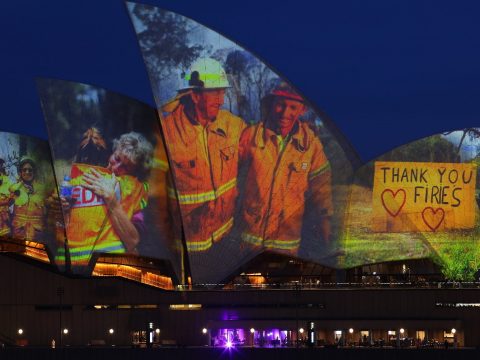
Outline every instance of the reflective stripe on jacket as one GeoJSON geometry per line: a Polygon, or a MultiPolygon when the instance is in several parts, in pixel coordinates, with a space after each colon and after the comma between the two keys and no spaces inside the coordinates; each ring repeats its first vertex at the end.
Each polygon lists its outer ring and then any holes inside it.
{"type": "Polygon", "coordinates": [[[240,136],[246,126],[242,119],[225,110],[220,110],[215,121],[211,122],[205,127],[196,122],[189,119],[185,113],[183,105],[179,105],[174,111],[166,116],[162,123],[166,143],[170,157],[174,185],[169,186],[168,195],[172,202],[180,206],[187,249],[191,251],[204,251],[209,249],[214,241],[218,241],[228,233],[232,227],[235,201],[237,195],[238,147],[240,136]]]}
{"type": "Polygon", "coordinates": [[[10,216],[9,209],[10,187],[13,185],[9,178],[5,175],[0,175],[0,204],[1,202],[0,209],[0,236],[10,235],[10,216]]]}
{"type": "Polygon", "coordinates": [[[297,251],[300,244],[307,192],[313,205],[320,215],[331,215],[332,211],[331,182],[331,174],[330,165],[324,153],[322,144],[308,124],[300,122],[295,126],[296,131],[285,140],[283,146],[276,133],[260,123],[249,127],[242,135],[240,146],[240,156],[246,175],[246,180],[242,194],[242,222],[239,226],[242,230],[242,240],[257,246],[292,252],[297,251]]]}

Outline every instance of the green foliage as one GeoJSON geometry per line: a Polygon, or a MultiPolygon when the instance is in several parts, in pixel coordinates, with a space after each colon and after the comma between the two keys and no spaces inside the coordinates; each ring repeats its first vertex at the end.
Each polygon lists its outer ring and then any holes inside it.
{"type": "Polygon", "coordinates": [[[98,109],[89,101],[81,101],[86,98],[88,87],[82,84],[46,79],[41,79],[36,82],[41,99],[44,115],[48,125],[50,145],[54,149],[58,149],[70,158],[75,154],[76,148],[71,144],[79,144],[82,134],[86,130],[88,125],[92,125],[98,117],[98,109]],[[85,106],[78,106],[83,102],[85,106]],[[64,136],[68,134],[68,139],[64,136]]]}
{"type": "MultiPolygon", "coordinates": [[[[229,51],[225,59],[219,58],[218,60],[225,63],[225,69],[232,82],[232,92],[238,107],[238,114],[248,122],[256,122],[265,118],[265,114],[261,106],[263,97],[270,92],[278,78],[272,71],[250,53],[242,50],[229,51]]],[[[212,56],[217,57],[218,53],[212,56]]]]}
{"type": "Polygon", "coordinates": [[[159,125],[155,110],[149,106],[138,101],[116,93],[99,88],[83,84],[59,80],[41,79],[37,83],[45,118],[48,125],[50,144],[56,156],[55,160],[64,159],[72,160],[77,152],[80,143],[86,130],[93,126],[99,128],[107,142],[107,146],[111,146],[112,140],[127,132],[136,131],[145,135],[151,142],[155,143],[154,133],[158,131],[159,125]]]}
{"type": "Polygon", "coordinates": [[[431,162],[447,162],[449,163],[460,162],[460,158],[455,146],[449,141],[440,135],[435,135],[413,142],[395,149],[383,156],[381,156],[381,160],[386,161],[408,161],[431,162]]]}
{"type": "Polygon", "coordinates": [[[354,182],[360,185],[372,187],[373,183],[374,161],[418,162],[438,162],[455,163],[460,162],[460,157],[454,144],[449,141],[440,135],[434,135],[407,144],[397,148],[387,153],[368,163],[357,171],[354,182]]]}
{"type": "Polygon", "coordinates": [[[471,281],[475,280],[475,274],[479,269],[479,265],[476,258],[475,244],[467,244],[460,242],[446,248],[441,255],[443,262],[441,269],[444,276],[447,280],[456,281],[471,281]]]}
{"type": "Polygon", "coordinates": [[[152,79],[152,83],[157,83],[170,75],[171,69],[187,69],[193,61],[196,60],[204,49],[204,47],[198,44],[192,44],[189,38],[193,23],[185,17],[151,6],[147,6],[142,4],[136,4],[133,9],[133,13],[140,23],[136,23],[139,43],[152,79]]]}

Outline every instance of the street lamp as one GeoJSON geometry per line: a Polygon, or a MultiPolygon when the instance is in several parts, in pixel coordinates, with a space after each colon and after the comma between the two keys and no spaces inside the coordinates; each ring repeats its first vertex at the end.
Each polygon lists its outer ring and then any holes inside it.
{"type": "Polygon", "coordinates": [[[303,336],[302,336],[304,332],[304,329],[303,328],[299,328],[298,330],[297,337],[297,346],[298,348],[300,344],[300,340],[301,341],[303,340],[303,336]]]}
{"type": "Polygon", "coordinates": [[[457,329],[453,328],[452,327],[451,332],[453,335],[453,345],[455,349],[456,347],[456,330],[457,329]]]}
{"type": "MultiPolygon", "coordinates": [[[[353,347],[354,343],[353,336],[352,334],[354,333],[354,329],[353,328],[349,328],[348,333],[349,331],[350,337],[350,343],[353,347]]],[[[348,341],[347,344],[348,346],[348,341]]]]}
{"type": "Polygon", "coordinates": [[[251,338],[251,343],[252,345],[250,346],[254,347],[255,338],[254,337],[255,330],[252,326],[252,328],[250,328],[251,338]]]}
{"type": "Polygon", "coordinates": [[[212,338],[211,334],[208,329],[204,327],[201,331],[202,333],[205,337],[204,339],[206,347],[207,346],[214,346],[214,344],[212,342],[212,338]]]}

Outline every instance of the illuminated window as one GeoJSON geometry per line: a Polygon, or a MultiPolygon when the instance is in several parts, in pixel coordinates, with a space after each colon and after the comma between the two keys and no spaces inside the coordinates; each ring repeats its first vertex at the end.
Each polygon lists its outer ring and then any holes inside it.
{"type": "Polygon", "coordinates": [[[41,261],[49,263],[50,261],[44,245],[36,242],[29,241],[27,246],[25,250],[25,255],[29,256],[41,261]]]}
{"type": "Polygon", "coordinates": [[[444,331],[444,338],[450,339],[449,338],[453,339],[455,336],[455,334],[451,332],[451,330],[447,331],[444,331]]]}
{"type": "Polygon", "coordinates": [[[199,310],[203,307],[202,306],[201,304],[171,304],[170,306],[169,304],[169,309],[172,310],[188,311],[191,310],[199,310]]]}
{"type": "Polygon", "coordinates": [[[143,304],[141,305],[134,305],[134,308],[141,309],[156,309],[158,306],[155,304],[143,304]]]}
{"type": "Polygon", "coordinates": [[[337,330],[334,332],[334,336],[335,342],[339,342],[342,337],[342,332],[341,330],[337,330]]]}
{"type": "Polygon", "coordinates": [[[170,277],[160,275],[149,272],[146,272],[132,266],[123,265],[97,262],[93,271],[92,275],[97,276],[117,276],[126,278],[156,287],[164,289],[173,289],[173,285],[172,281],[170,277]]]}
{"type": "Polygon", "coordinates": [[[480,308],[480,303],[457,303],[448,302],[444,303],[436,303],[435,305],[436,307],[459,308],[480,308]]]}
{"type": "Polygon", "coordinates": [[[419,330],[417,331],[416,332],[416,339],[417,339],[421,341],[423,341],[425,338],[425,331],[423,330],[419,330]]]}
{"type": "Polygon", "coordinates": [[[110,305],[94,305],[94,307],[93,305],[94,309],[99,310],[106,309],[110,308],[110,305]]]}

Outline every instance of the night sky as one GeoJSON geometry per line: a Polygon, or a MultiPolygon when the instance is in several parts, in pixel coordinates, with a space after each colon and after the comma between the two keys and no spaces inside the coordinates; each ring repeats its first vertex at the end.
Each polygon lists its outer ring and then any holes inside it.
{"type": "MultiPolygon", "coordinates": [[[[402,144],[443,131],[480,125],[480,20],[480,2],[382,0],[362,1],[355,0],[323,1],[302,0],[269,2],[258,0],[227,1],[151,0],[147,2],[192,18],[217,31],[250,50],[268,63],[329,115],[365,161],[402,144]]],[[[50,77],[89,83],[128,95],[153,105],[153,99],[148,78],[124,2],[120,0],[51,0],[1,1],[0,8],[1,129],[46,138],[46,130],[35,86],[35,77],[50,77]]]]}

